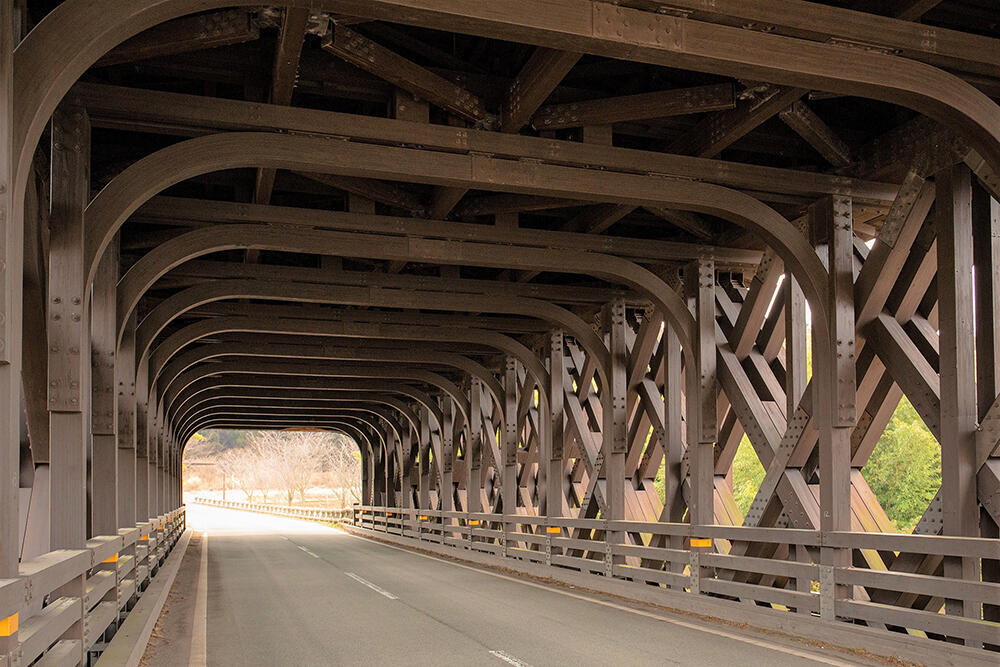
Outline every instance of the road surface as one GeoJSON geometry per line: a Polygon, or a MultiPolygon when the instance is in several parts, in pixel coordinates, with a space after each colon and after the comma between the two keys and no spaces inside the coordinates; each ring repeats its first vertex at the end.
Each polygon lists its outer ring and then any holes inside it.
{"type": "Polygon", "coordinates": [[[749,666],[859,664],[852,656],[837,652],[824,653],[806,644],[702,622],[695,617],[666,615],[645,607],[629,608],[619,601],[547,586],[441,560],[352,536],[320,524],[189,504],[188,524],[196,530],[142,664],[154,667],[197,665],[522,665],[730,665],[749,666]]]}

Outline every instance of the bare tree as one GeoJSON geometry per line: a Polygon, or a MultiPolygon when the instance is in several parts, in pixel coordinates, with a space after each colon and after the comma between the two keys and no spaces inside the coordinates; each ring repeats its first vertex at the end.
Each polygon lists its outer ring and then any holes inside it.
{"type": "Polygon", "coordinates": [[[336,504],[338,509],[349,507],[355,501],[360,500],[361,464],[360,452],[357,446],[353,441],[342,435],[335,434],[330,445],[328,459],[329,463],[328,472],[330,478],[336,504]]]}
{"type": "Polygon", "coordinates": [[[289,505],[293,503],[296,493],[304,503],[306,490],[311,485],[314,475],[324,467],[329,450],[329,439],[325,434],[314,432],[288,432],[264,431],[254,437],[252,447],[260,453],[262,462],[273,474],[275,480],[284,492],[289,505]]]}
{"type": "Polygon", "coordinates": [[[361,458],[357,445],[347,436],[327,432],[261,431],[250,434],[247,446],[226,451],[218,459],[219,470],[232,479],[233,483],[251,503],[258,496],[267,504],[270,490],[279,489],[289,505],[298,497],[301,502],[305,502],[306,492],[322,476],[322,485],[329,484],[333,497],[332,502],[339,508],[347,507],[361,498],[361,458]]]}
{"type": "Polygon", "coordinates": [[[252,502],[257,488],[257,482],[259,463],[256,456],[244,449],[226,451],[219,459],[218,464],[222,471],[232,479],[234,484],[244,493],[247,500],[252,502]]]}

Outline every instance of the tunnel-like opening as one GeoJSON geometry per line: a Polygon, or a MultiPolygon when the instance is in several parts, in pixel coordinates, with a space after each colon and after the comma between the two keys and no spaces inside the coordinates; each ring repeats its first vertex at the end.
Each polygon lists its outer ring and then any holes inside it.
{"type": "Polygon", "coordinates": [[[12,0],[0,10],[0,113],[0,550],[0,664],[86,649],[136,598],[184,532],[185,502],[229,503],[301,517],[318,506],[356,533],[497,563],[640,589],[784,618],[841,620],[899,643],[929,637],[971,650],[997,648],[1000,514],[1000,178],[1000,37],[985,0],[854,2],[823,0],[625,2],[557,1],[321,0],[273,7],[220,0],[12,0]],[[17,613],[36,639],[17,639],[17,613]]]}
{"type": "Polygon", "coordinates": [[[361,450],[353,438],[342,431],[290,427],[279,430],[243,430],[211,428],[195,433],[185,445],[183,462],[183,490],[186,503],[206,498],[218,500],[330,510],[342,510],[362,501],[362,463],[361,450]]]}

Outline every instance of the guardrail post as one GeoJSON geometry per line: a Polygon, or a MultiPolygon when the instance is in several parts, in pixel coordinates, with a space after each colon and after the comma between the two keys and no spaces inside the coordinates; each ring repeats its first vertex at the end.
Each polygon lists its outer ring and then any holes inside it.
{"type": "Polygon", "coordinates": [[[835,607],[835,601],[837,595],[835,581],[835,566],[822,564],[818,566],[819,570],[820,598],[820,617],[829,620],[834,620],[836,616],[835,607]]]}
{"type": "Polygon", "coordinates": [[[507,558],[509,554],[508,529],[508,523],[504,515],[501,518],[501,533],[500,540],[502,557],[507,558]]]}
{"type": "Polygon", "coordinates": [[[691,556],[691,569],[690,574],[692,585],[692,592],[700,593],[701,589],[701,579],[712,575],[711,569],[700,565],[700,556],[702,552],[707,553],[711,551],[712,547],[712,539],[691,537],[689,540],[689,545],[691,556]]]}
{"type": "Polygon", "coordinates": [[[700,594],[701,590],[700,585],[701,576],[700,553],[693,549],[689,551],[689,588],[691,593],[700,594]]]}
{"type": "MultiPolygon", "coordinates": [[[[795,559],[800,563],[807,564],[811,564],[812,560],[805,545],[797,543],[794,547],[795,559]]],[[[811,594],[811,579],[807,576],[796,576],[795,581],[797,591],[804,594],[811,594]]],[[[804,606],[801,606],[796,609],[801,614],[812,614],[811,610],[804,606]]]]}
{"type": "Polygon", "coordinates": [[[73,598],[78,606],[80,617],[58,638],[62,640],[78,640],[80,644],[80,661],[85,662],[87,649],[85,638],[87,631],[87,611],[85,603],[87,572],[83,572],[49,594],[53,601],[63,597],[73,598]]]}
{"type": "Polygon", "coordinates": [[[604,519],[604,530],[605,534],[604,551],[604,572],[606,577],[611,578],[613,574],[614,557],[613,552],[613,543],[610,532],[608,529],[608,521],[604,519]]]}

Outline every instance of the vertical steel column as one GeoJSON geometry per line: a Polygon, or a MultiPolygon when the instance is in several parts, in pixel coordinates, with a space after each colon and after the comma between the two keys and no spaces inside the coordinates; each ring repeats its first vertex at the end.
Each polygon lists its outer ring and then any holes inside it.
{"type": "MultiPolygon", "coordinates": [[[[841,197],[827,197],[809,207],[810,230],[818,253],[825,258],[829,273],[827,304],[830,329],[828,333],[829,347],[824,349],[815,343],[820,339],[814,336],[814,406],[819,442],[820,506],[820,529],[825,532],[850,530],[850,473],[851,433],[856,420],[855,324],[853,270],[854,246],[852,204],[850,199],[841,197]]],[[[836,613],[835,600],[848,596],[849,588],[845,586],[833,586],[833,568],[850,566],[852,550],[824,547],[821,551],[821,616],[832,619],[836,613]]]]}
{"type": "Polygon", "coordinates": [[[358,429],[366,442],[358,444],[366,448],[367,455],[362,457],[365,463],[363,467],[363,502],[367,505],[374,505],[375,452],[373,445],[374,436],[366,429],[358,429]]]}
{"type": "MultiPolygon", "coordinates": [[[[502,514],[506,516],[517,515],[517,454],[520,435],[518,426],[517,363],[513,357],[507,356],[505,360],[504,383],[504,433],[501,454],[502,461],[501,484],[502,514]]],[[[509,536],[514,528],[514,523],[502,521],[502,553],[505,557],[512,545],[509,536]]]]}
{"type": "Polygon", "coordinates": [[[174,504],[173,490],[172,486],[173,482],[173,469],[174,459],[181,456],[173,447],[169,427],[165,422],[164,409],[161,403],[159,407],[158,418],[158,430],[162,448],[165,456],[164,471],[164,498],[165,508],[169,510],[175,509],[180,503],[174,504]]]}
{"type": "Polygon", "coordinates": [[[438,398],[443,417],[443,424],[441,424],[441,447],[442,459],[440,463],[441,469],[441,487],[439,491],[441,511],[454,511],[454,503],[453,467],[454,463],[454,406],[453,399],[446,395],[438,398]]]}
{"type": "MultiPolygon", "coordinates": [[[[19,338],[22,325],[23,235],[23,213],[19,204],[15,207],[12,201],[14,155],[12,141],[13,104],[12,79],[13,71],[14,25],[12,0],[0,0],[0,579],[18,577],[20,548],[19,525],[19,447],[21,411],[21,347],[19,338]]],[[[0,662],[4,662],[7,656],[18,644],[17,630],[0,635],[0,662]]],[[[10,620],[15,626],[18,621],[16,616],[10,620]]]]}
{"type": "Polygon", "coordinates": [[[549,381],[548,394],[551,449],[547,460],[540,458],[539,467],[548,466],[546,478],[546,499],[545,512],[547,516],[563,516],[567,513],[565,468],[564,464],[565,424],[565,400],[563,378],[566,371],[565,362],[564,338],[562,330],[554,330],[549,335],[550,350],[549,359],[549,381]]]}
{"type": "Polygon", "coordinates": [[[381,436],[379,440],[380,444],[379,456],[377,470],[377,474],[374,480],[377,498],[377,505],[382,506],[388,505],[387,500],[387,492],[386,477],[389,464],[389,451],[388,446],[390,441],[388,433],[391,429],[388,424],[380,422],[376,422],[381,429],[376,435],[381,436]]]}
{"type": "MultiPolygon", "coordinates": [[[[628,444],[627,393],[628,371],[625,307],[624,299],[617,299],[605,307],[603,319],[609,352],[610,366],[607,370],[608,386],[601,386],[602,419],[604,471],[603,475],[606,480],[604,518],[610,521],[619,521],[625,519],[625,456],[628,444]]],[[[608,531],[608,542],[617,543],[622,542],[622,534],[617,531],[608,531]]]]}
{"type": "Polygon", "coordinates": [[[117,235],[108,247],[97,268],[91,299],[91,382],[92,386],[91,413],[92,432],[91,520],[93,535],[116,535],[118,528],[118,483],[116,429],[115,355],[116,341],[116,285],[119,275],[119,245],[117,235]]]}
{"type": "Polygon", "coordinates": [[[786,400],[786,418],[790,420],[795,412],[804,393],[808,380],[807,376],[806,301],[800,286],[789,271],[785,276],[783,288],[785,292],[785,356],[786,378],[785,386],[786,400]]]}
{"type": "Polygon", "coordinates": [[[164,455],[164,464],[163,475],[164,489],[163,496],[164,508],[167,510],[172,510],[176,508],[173,499],[173,479],[172,475],[174,454],[171,448],[169,434],[166,430],[161,428],[161,437],[163,441],[164,455]]]}
{"type": "Polygon", "coordinates": [[[664,468],[665,504],[660,519],[672,522],[680,522],[686,509],[682,491],[683,478],[681,472],[681,467],[684,451],[684,442],[682,425],[681,382],[682,371],[680,339],[672,325],[668,321],[664,327],[661,343],[662,347],[664,386],[664,468]]]}
{"type": "MultiPolygon", "coordinates": [[[[972,203],[973,245],[976,284],[975,289],[976,346],[978,409],[978,415],[980,422],[1000,395],[1000,205],[978,181],[973,180],[972,203]]],[[[1000,528],[989,512],[982,510],[980,518],[981,537],[1000,537],[1000,528]]],[[[982,581],[1000,582],[1000,558],[994,559],[984,559],[982,563],[982,581]]],[[[983,616],[985,620],[1000,621],[1000,604],[984,604],[983,616]]]]}
{"type": "Polygon", "coordinates": [[[504,391],[505,400],[504,411],[504,420],[505,426],[502,453],[503,462],[502,477],[502,489],[501,496],[503,505],[502,510],[503,514],[510,515],[516,514],[517,478],[517,458],[519,436],[517,407],[518,403],[517,388],[517,363],[514,357],[507,356],[505,362],[504,391]]]}
{"type": "Polygon", "coordinates": [[[179,448],[179,444],[175,442],[173,435],[168,438],[168,447],[170,454],[169,478],[170,480],[170,505],[171,509],[175,509],[183,505],[182,472],[182,456],[179,448]]]}
{"type": "Polygon", "coordinates": [[[147,424],[146,431],[148,474],[148,508],[150,517],[158,517],[161,513],[158,502],[160,490],[158,467],[161,454],[159,450],[156,426],[156,387],[154,382],[147,392],[146,419],[147,424]]]}
{"type": "Polygon", "coordinates": [[[385,492],[385,506],[397,506],[398,502],[395,484],[398,479],[398,475],[394,461],[399,460],[394,457],[398,450],[398,438],[397,440],[395,425],[387,423],[386,435],[385,452],[386,460],[384,468],[385,476],[384,482],[385,492]]]}
{"type": "Polygon", "coordinates": [[[430,460],[431,444],[430,419],[429,411],[425,406],[421,405],[418,410],[420,424],[419,435],[419,494],[418,503],[420,509],[430,509],[430,494],[431,474],[430,460]]]}
{"type": "Polygon", "coordinates": [[[145,363],[142,368],[135,367],[135,409],[134,418],[135,429],[134,450],[136,459],[135,472],[135,488],[136,522],[146,522],[150,516],[149,507],[149,501],[148,430],[147,408],[148,400],[148,367],[145,363]]]}
{"type": "MultiPolygon", "coordinates": [[[[535,408],[536,419],[534,420],[536,444],[536,467],[534,479],[530,473],[526,474],[530,499],[531,487],[534,486],[536,512],[541,516],[550,515],[547,509],[548,501],[548,482],[549,464],[553,447],[551,419],[546,417],[546,409],[549,405],[548,388],[540,381],[536,384],[533,377],[525,370],[525,380],[524,391],[528,393],[522,399],[527,399],[528,405],[527,423],[531,424],[531,408],[535,408]]],[[[544,358],[546,350],[540,349],[539,354],[544,358]]]]}
{"type": "Polygon", "coordinates": [[[400,506],[406,508],[413,508],[415,494],[418,483],[418,472],[413,459],[413,445],[414,435],[412,423],[407,419],[404,424],[403,441],[401,445],[402,449],[401,478],[401,492],[403,496],[400,506]]]}
{"type": "MultiPolygon", "coordinates": [[[[935,175],[936,192],[939,318],[940,342],[940,418],[942,479],[941,488],[943,531],[948,536],[979,536],[979,520],[975,434],[978,424],[977,391],[976,387],[973,282],[973,237],[971,173],[963,163],[935,175]]],[[[945,576],[970,580],[979,580],[978,564],[974,558],[945,557],[945,576]]],[[[980,613],[979,603],[964,603],[959,600],[946,600],[948,614],[978,617],[980,613]]]]}
{"type": "Polygon", "coordinates": [[[465,454],[467,470],[467,480],[466,509],[468,513],[477,513],[481,511],[481,475],[483,440],[482,425],[482,408],[483,390],[481,378],[473,376],[470,383],[470,405],[468,449],[465,454]]]}
{"type": "Polygon", "coordinates": [[[117,389],[118,502],[119,526],[125,528],[131,528],[137,523],[136,506],[135,399],[135,340],[136,316],[134,311],[125,326],[116,357],[115,373],[117,389]]]}
{"type": "Polygon", "coordinates": [[[164,454],[163,470],[162,474],[163,482],[163,505],[165,510],[172,510],[176,508],[172,500],[172,477],[173,453],[171,449],[169,436],[167,431],[161,427],[160,432],[164,454]]]}
{"type": "Polygon", "coordinates": [[[976,368],[978,400],[978,416],[981,421],[1000,393],[1000,204],[978,181],[972,180],[972,234],[975,271],[976,368]]]}
{"type": "Polygon", "coordinates": [[[691,485],[690,500],[690,521],[692,525],[714,525],[714,446],[717,439],[717,367],[715,305],[715,276],[714,261],[701,258],[688,265],[685,277],[685,287],[693,306],[697,327],[693,349],[685,352],[686,406],[691,485]]]}
{"type": "Polygon", "coordinates": [[[51,208],[47,319],[48,350],[48,405],[50,424],[50,545],[52,549],[82,548],[87,539],[87,505],[86,482],[87,427],[84,410],[84,385],[88,376],[85,366],[86,355],[90,348],[84,289],[84,211],[89,199],[90,124],[84,108],[62,106],[53,114],[52,125],[51,181],[51,208]]]}

